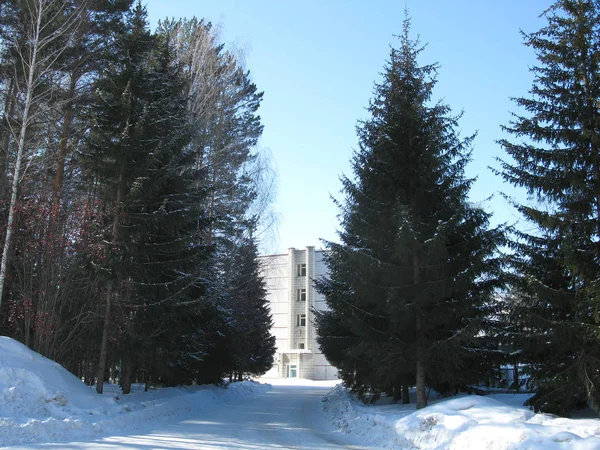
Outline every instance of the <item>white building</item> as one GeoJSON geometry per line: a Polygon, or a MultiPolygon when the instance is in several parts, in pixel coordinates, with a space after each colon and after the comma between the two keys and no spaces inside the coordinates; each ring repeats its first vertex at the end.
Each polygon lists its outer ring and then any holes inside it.
{"type": "Polygon", "coordinates": [[[261,263],[273,320],[272,334],[276,337],[277,348],[274,366],[265,376],[279,378],[302,378],[316,380],[337,379],[337,369],[329,364],[320,350],[316,341],[316,333],[311,309],[322,310],[326,309],[325,299],[314,290],[313,279],[326,274],[327,270],[322,258],[324,252],[311,247],[300,250],[290,248],[287,254],[260,256],[261,263]]]}

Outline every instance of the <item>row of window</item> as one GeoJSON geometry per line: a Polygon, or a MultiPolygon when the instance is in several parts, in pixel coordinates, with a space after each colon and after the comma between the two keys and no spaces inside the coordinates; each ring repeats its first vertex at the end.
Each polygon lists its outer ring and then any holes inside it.
{"type": "MultiPolygon", "coordinates": [[[[298,314],[296,317],[296,327],[306,327],[306,314],[298,314]]],[[[297,277],[306,277],[307,273],[307,268],[306,264],[297,264],[297,277]]],[[[305,302],[307,298],[307,294],[306,289],[297,289],[297,293],[296,300],[305,302]]],[[[296,376],[296,366],[289,366],[288,370],[289,370],[288,376],[292,377],[296,376]]],[[[304,343],[298,343],[298,349],[304,349],[305,347],[304,343]]]]}

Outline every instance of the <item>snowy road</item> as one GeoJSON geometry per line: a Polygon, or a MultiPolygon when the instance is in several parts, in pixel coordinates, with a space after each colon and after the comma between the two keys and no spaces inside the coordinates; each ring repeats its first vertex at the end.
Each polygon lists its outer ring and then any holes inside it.
{"type": "Polygon", "coordinates": [[[221,405],[211,410],[198,411],[185,420],[159,428],[146,435],[115,436],[93,441],[67,443],[43,444],[8,448],[15,449],[92,449],[105,450],[126,449],[192,449],[196,450],[223,449],[372,449],[379,447],[357,444],[355,438],[343,434],[333,429],[324,419],[320,400],[329,391],[328,387],[286,386],[273,386],[273,390],[264,394],[221,405]]]}

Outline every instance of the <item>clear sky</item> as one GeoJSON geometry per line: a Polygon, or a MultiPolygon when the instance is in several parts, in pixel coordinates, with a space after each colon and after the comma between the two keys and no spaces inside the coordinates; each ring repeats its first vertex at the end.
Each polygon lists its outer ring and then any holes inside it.
{"type": "Polygon", "coordinates": [[[517,110],[509,98],[527,95],[532,79],[528,68],[536,63],[534,52],[523,45],[520,31],[535,32],[545,23],[539,16],[552,2],[548,0],[394,0],[146,0],[151,24],[165,17],[203,17],[220,28],[223,43],[245,50],[247,67],[259,90],[264,91],[264,99],[259,111],[265,128],[258,147],[271,153],[278,184],[275,208],[280,218],[274,239],[263,248],[269,252],[284,252],[288,247],[322,246],[320,239],[337,240],[337,213],[330,196],[341,199],[339,175],[351,173],[349,162],[357,143],[355,127],[358,119],[366,117],[366,107],[389,53],[389,46],[397,43],[395,36],[401,32],[405,6],[412,17],[412,35],[428,45],[421,55],[420,64],[439,62],[440,68],[434,98],[444,100],[456,113],[465,112],[459,124],[463,135],[478,133],[473,150],[473,160],[467,169],[467,176],[478,178],[471,192],[471,201],[480,202],[495,194],[495,199],[485,202],[486,209],[494,213],[494,222],[515,222],[520,218],[497,193],[523,196],[491,173],[487,166],[498,167],[495,157],[504,157],[502,149],[495,141],[504,136],[499,127],[510,120],[510,111],[517,110]]]}

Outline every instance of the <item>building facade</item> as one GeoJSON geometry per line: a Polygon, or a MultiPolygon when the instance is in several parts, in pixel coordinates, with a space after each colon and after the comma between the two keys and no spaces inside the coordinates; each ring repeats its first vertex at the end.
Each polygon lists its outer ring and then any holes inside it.
{"type": "Polygon", "coordinates": [[[313,280],[328,273],[323,260],[323,251],[310,246],[303,249],[290,248],[286,254],[260,256],[262,270],[273,319],[272,333],[275,337],[277,349],[274,366],[265,376],[279,378],[302,378],[316,380],[326,380],[337,379],[337,369],[329,364],[320,350],[316,341],[316,333],[312,308],[319,310],[326,309],[325,299],[314,289],[313,280]]]}

